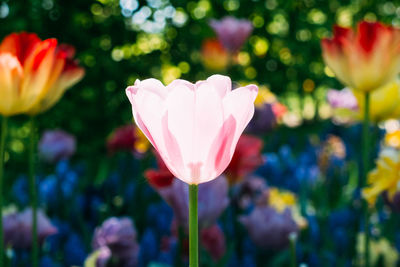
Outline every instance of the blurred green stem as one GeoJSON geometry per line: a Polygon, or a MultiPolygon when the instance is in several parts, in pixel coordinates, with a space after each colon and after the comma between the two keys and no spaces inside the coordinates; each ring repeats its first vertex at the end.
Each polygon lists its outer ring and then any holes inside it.
{"type": "MultiPolygon", "coordinates": [[[[370,144],[369,131],[369,127],[370,121],[369,122],[370,111],[370,93],[366,91],[365,95],[364,116],[363,126],[362,143],[362,159],[363,171],[360,183],[360,190],[366,185],[368,175],[369,167],[369,148],[370,144]]],[[[369,257],[370,253],[369,252],[369,223],[368,204],[365,200],[363,204],[364,208],[364,220],[365,246],[365,266],[368,267],[370,266],[369,257]]]]}
{"type": "Polygon", "coordinates": [[[4,196],[3,189],[4,172],[5,154],[5,143],[6,139],[8,122],[8,118],[3,116],[2,121],[1,129],[0,146],[0,266],[4,266],[4,246],[3,229],[3,225],[2,221],[3,215],[3,194],[4,196]]]}
{"type": "Polygon", "coordinates": [[[30,139],[29,152],[28,150],[29,156],[29,175],[30,195],[30,199],[32,211],[32,267],[38,267],[38,261],[39,253],[38,246],[37,223],[37,195],[36,191],[35,170],[35,163],[36,141],[36,127],[35,118],[33,115],[30,119],[30,139]]]}
{"type": "Polygon", "coordinates": [[[198,199],[198,185],[192,184],[193,185],[189,185],[189,266],[192,267],[198,267],[198,206],[197,208],[198,204],[197,205],[198,199]]]}

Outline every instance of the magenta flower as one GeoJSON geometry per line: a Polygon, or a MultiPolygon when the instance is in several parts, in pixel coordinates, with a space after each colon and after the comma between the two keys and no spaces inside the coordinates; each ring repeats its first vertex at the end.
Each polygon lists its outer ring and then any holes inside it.
{"type": "MultiPolygon", "coordinates": [[[[202,228],[210,226],[214,224],[225,209],[229,203],[228,192],[228,180],[223,176],[221,176],[212,181],[199,185],[198,200],[198,205],[199,227],[202,228]]],[[[188,197],[188,185],[178,179],[174,179],[173,183],[169,186],[156,189],[164,200],[172,207],[178,224],[187,227],[188,223],[188,197]]]]}
{"type": "MultiPolygon", "coordinates": [[[[3,219],[4,241],[6,245],[18,249],[27,249],[31,248],[32,242],[32,208],[28,208],[23,211],[18,213],[11,213],[4,216],[3,219]]],[[[50,221],[42,211],[38,210],[37,216],[38,236],[39,243],[42,244],[46,237],[57,233],[57,229],[52,225],[50,221]]]]}
{"type": "Polygon", "coordinates": [[[67,159],[71,157],[75,153],[76,149],[76,142],[75,137],[64,131],[60,130],[49,130],[45,131],[42,137],[39,142],[38,147],[40,157],[47,162],[52,163],[56,162],[62,159],[67,159]]]}
{"type": "Polygon", "coordinates": [[[256,207],[250,214],[239,218],[240,222],[245,226],[253,242],[262,249],[275,250],[280,250],[288,246],[289,242],[289,235],[292,233],[297,233],[298,227],[292,216],[290,209],[285,209],[282,213],[269,206],[262,205],[256,207]]]}
{"type": "Polygon", "coordinates": [[[232,53],[238,52],[244,43],[250,35],[253,29],[252,23],[248,20],[244,19],[239,19],[229,16],[227,16],[220,20],[211,20],[210,25],[216,33],[218,38],[226,50],[230,51],[232,53]]]}
{"type": "Polygon", "coordinates": [[[225,170],[232,158],[238,140],[254,113],[254,101],[257,95],[258,89],[256,85],[248,85],[231,91],[231,81],[229,77],[214,74],[205,81],[200,81],[194,84],[183,80],[176,80],[165,87],[159,80],[149,79],[142,81],[136,80],[135,85],[127,88],[126,93],[132,105],[133,115],[137,124],[158,152],[168,168],[176,177],[189,184],[197,185],[215,179],[225,170]]]}

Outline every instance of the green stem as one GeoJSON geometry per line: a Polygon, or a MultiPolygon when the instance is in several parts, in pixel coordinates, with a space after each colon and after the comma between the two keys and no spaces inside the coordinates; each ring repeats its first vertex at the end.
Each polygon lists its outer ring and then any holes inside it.
{"type": "Polygon", "coordinates": [[[297,233],[293,232],[294,233],[290,233],[289,235],[291,258],[291,262],[290,266],[292,267],[296,267],[296,247],[297,233]]]}
{"type": "Polygon", "coordinates": [[[36,141],[36,130],[35,117],[32,116],[30,119],[30,135],[29,158],[29,173],[30,195],[30,199],[32,211],[32,266],[37,267],[38,265],[39,252],[38,247],[37,221],[37,195],[36,191],[35,172],[35,163],[36,141]]]}
{"type": "MultiPolygon", "coordinates": [[[[369,142],[369,128],[370,120],[369,121],[370,113],[370,93],[366,91],[365,95],[364,116],[363,126],[362,143],[362,159],[363,171],[361,180],[359,184],[362,189],[366,184],[368,175],[369,167],[369,146],[371,145],[369,142]]],[[[368,204],[365,200],[363,204],[364,208],[364,223],[365,245],[364,243],[365,249],[365,266],[368,267],[370,266],[369,257],[370,253],[369,248],[369,223],[368,204]]]]}
{"type": "Polygon", "coordinates": [[[199,260],[198,253],[198,203],[197,205],[198,199],[198,185],[189,185],[189,267],[198,267],[199,260]]]}
{"type": "Polygon", "coordinates": [[[4,174],[5,152],[5,143],[6,139],[8,122],[8,118],[3,116],[2,121],[1,129],[0,146],[0,266],[4,266],[4,252],[5,252],[4,248],[3,227],[2,219],[3,217],[3,185],[4,174]]]}

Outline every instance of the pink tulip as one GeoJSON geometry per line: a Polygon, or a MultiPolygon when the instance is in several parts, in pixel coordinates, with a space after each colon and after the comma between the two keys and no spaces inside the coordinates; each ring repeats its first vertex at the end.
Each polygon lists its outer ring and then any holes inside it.
{"type": "Polygon", "coordinates": [[[232,158],[238,140],[254,113],[254,101],[257,95],[258,89],[256,85],[248,85],[231,91],[231,81],[229,77],[214,74],[205,81],[200,81],[193,84],[184,80],[176,80],[166,86],[156,79],[149,79],[142,81],[137,80],[134,85],[127,88],[126,93],[132,105],[134,119],[139,127],[147,137],[158,152],[168,168],[176,177],[189,184],[195,185],[212,180],[220,175],[225,170],[232,158]]]}

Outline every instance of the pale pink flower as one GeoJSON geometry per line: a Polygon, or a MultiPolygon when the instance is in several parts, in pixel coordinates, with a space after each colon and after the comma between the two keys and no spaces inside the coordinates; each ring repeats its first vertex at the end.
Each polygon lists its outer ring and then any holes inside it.
{"type": "Polygon", "coordinates": [[[136,123],[147,137],[158,152],[168,168],[176,177],[189,184],[199,184],[212,180],[220,175],[225,170],[232,158],[238,140],[254,113],[254,101],[257,95],[258,89],[256,85],[248,85],[231,91],[232,84],[229,77],[214,74],[205,81],[200,81],[193,84],[184,80],[175,80],[167,86],[155,79],[149,79],[142,81],[136,80],[135,85],[127,88],[126,93],[132,105],[133,115],[136,123]]]}
{"type": "Polygon", "coordinates": [[[357,111],[359,110],[357,99],[353,93],[349,88],[345,88],[342,90],[329,89],[327,93],[327,100],[331,107],[335,109],[338,108],[342,108],[357,111]]]}

